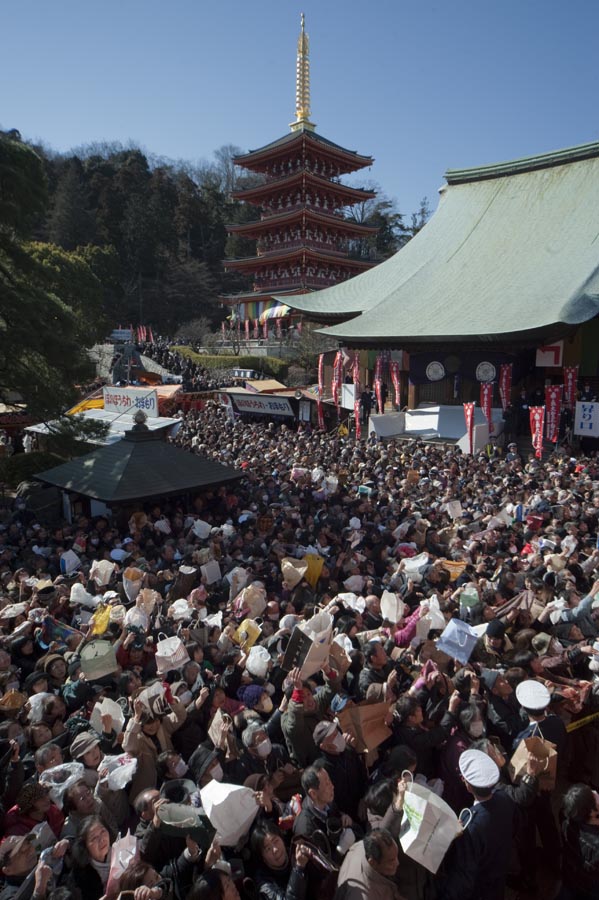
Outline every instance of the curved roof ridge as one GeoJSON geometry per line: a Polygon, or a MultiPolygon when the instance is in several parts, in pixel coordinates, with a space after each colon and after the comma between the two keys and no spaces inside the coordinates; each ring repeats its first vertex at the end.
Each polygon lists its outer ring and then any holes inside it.
{"type": "Polygon", "coordinates": [[[599,156],[599,142],[591,142],[537,155],[529,156],[482,166],[459,169],[448,169],[444,176],[448,184],[457,184],[508,176],[583,160],[599,156]]]}

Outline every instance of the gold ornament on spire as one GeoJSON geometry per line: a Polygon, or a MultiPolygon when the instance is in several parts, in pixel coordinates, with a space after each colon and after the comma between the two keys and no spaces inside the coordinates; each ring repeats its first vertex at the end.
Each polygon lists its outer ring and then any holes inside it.
{"type": "Polygon", "coordinates": [[[305,31],[305,15],[301,13],[301,29],[297,47],[296,78],[296,121],[290,125],[292,132],[303,129],[314,130],[315,126],[310,120],[310,72],[309,49],[309,39],[305,31]]]}

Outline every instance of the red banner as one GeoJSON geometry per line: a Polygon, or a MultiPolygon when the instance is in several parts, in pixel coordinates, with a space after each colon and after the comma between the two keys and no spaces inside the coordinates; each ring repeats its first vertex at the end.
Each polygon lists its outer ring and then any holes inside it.
{"type": "Polygon", "coordinates": [[[500,364],[499,387],[499,392],[502,409],[505,411],[511,399],[512,373],[512,364],[500,364]]]}
{"type": "Polygon", "coordinates": [[[360,400],[358,395],[358,399],[354,400],[354,416],[355,420],[356,440],[360,441],[361,437],[361,427],[360,412],[361,414],[360,405],[360,400]]]}
{"type": "Polygon", "coordinates": [[[324,430],[325,428],[323,403],[324,385],[324,354],[320,354],[318,364],[318,399],[317,403],[318,423],[320,430],[324,430]]]}
{"type": "Polygon", "coordinates": [[[276,333],[277,338],[281,338],[282,334],[282,328],[281,321],[278,317],[275,321],[275,325],[276,333]]]}
{"type": "Polygon", "coordinates": [[[484,415],[487,420],[489,428],[489,434],[492,434],[494,429],[492,418],[493,390],[494,385],[491,381],[485,383],[481,383],[480,390],[480,405],[484,415]]]}
{"type": "Polygon", "coordinates": [[[530,415],[530,426],[533,449],[535,450],[535,456],[540,459],[543,451],[543,432],[545,413],[545,406],[540,407],[530,407],[529,413],[530,415]]]}
{"type": "Polygon", "coordinates": [[[340,408],[340,398],[343,375],[343,358],[340,350],[336,354],[333,367],[332,384],[332,396],[339,416],[340,408]]]}
{"type": "Polygon", "coordinates": [[[553,443],[557,443],[559,435],[559,426],[561,407],[561,403],[563,388],[562,384],[554,386],[547,386],[545,389],[546,430],[546,436],[549,441],[553,443]]]}
{"type": "Polygon", "coordinates": [[[469,451],[472,456],[473,453],[473,436],[474,414],[474,403],[472,402],[463,404],[466,428],[469,440],[469,451]]]}
{"type": "Polygon", "coordinates": [[[259,320],[255,318],[253,325],[253,335],[254,339],[258,339],[259,337],[259,320]]]}
{"type": "Polygon", "coordinates": [[[359,354],[356,350],[352,364],[352,376],[354,387],[354,412],[356,435],[356,440],[360,440],[361,436],[360,407],[360,396],[361,392],[360,387],[360,371],[359,354]]]}
{"type": "Polygon", "coordinates": [[[573,410],[576,402],[577,392],[577,385],[579,368],[578,364],[577,366],[563,367],[564,389],[564,403],[573,410]]]}
{"type": "Polygon", "coordinates": [[[246,318],[245,323],[245,336],[246,340],[250,340],[250,320],[246,318]]]}
{"type": "Polygon", "coordinates": [[[398,410],[400,407],[400,373],[399,362],[395,361],[391,361],[390,368],[391,377],[395,393],[395,404],[398,410]]]}
{"type": "Polygon", "coordinates": [[[268,320],[265,320],[263,324],[263,338],[267,340],[269,336],[268,324],[268,320]]]}
{"type": "Polygon", "coordinates": [[[226,325],[224,320],[221,324],[222,333],[222,337],[224,341],[226,338],[226,325]]]}

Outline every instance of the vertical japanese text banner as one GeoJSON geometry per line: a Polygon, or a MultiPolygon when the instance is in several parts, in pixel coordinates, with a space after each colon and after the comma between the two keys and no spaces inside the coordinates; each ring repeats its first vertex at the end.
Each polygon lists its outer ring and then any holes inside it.
{"type": "Polygon", "coordinates": [[[543,451],[543,433],[545,413],[545,406],[539,407],[530,407],[529,411],[530,419],[530,426],[533,450],[535,450],[535,456],[540,459],[543,451]]]}

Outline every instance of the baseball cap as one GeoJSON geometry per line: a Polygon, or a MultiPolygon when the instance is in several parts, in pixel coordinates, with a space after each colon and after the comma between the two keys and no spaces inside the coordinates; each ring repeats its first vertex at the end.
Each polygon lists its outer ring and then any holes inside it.
{"type": "Polygon", "coordinates": [[[337,725],[333,722],[325,720],[317,724],[313,732],[313,737],[314,743],[318,746],[332,733],[337,730],[337,725]]]}

